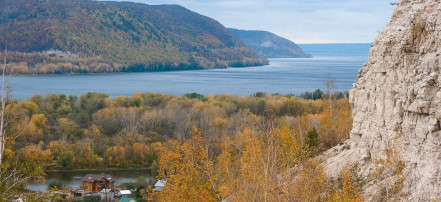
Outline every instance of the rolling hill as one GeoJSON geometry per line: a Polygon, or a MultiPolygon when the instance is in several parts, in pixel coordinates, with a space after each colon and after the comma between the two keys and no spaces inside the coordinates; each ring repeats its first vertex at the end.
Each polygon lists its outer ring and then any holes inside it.
{"type": "Polygon", "coordinates": [[[229,28],[229,30],[238,36],[244,43],[248,47],[253,50],[261,56],[269,58],[305,58],[312,57],[311,55],[307,54],[298,46],[293,42],[289,40],[276,35],[270,32],[265,31],[251,30],[241,30],[237,29],[229,28]]]}
{"type": "Polygon", "coordinates": [[[268,60],[259,56],[243,44],[240,39],[216,21],[176,5],[153,6],[145,4],[122,2],[109,2],[85,0],[0,0],[0,49],[9,49],[8,59],[19,73],[68,73],[113,72],[160,71],[175,70],[202,69],[263,65],[268,64],[268,60]]]}

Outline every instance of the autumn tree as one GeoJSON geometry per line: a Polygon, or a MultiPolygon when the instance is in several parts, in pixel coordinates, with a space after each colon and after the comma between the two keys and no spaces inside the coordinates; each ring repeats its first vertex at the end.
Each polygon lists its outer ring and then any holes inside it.
{"type": "Polygon", "coordinates": [[[264,161],[263,157],[262,144],[250,128],[246,128],[238,134],[237,140],[241,139],[242,144],[241,147],[241,154],[239,157],[240,165],[239,170],[238,181],[235,183],[239,183],[238,187],[232,187],[237,189],[233,199],[241,201],[254,201],[263,199],[262,195],[263,191],[268,192],[268,190],[264,190],[263,183],[266,176],[262,175],[264,168],[264,161]]]}
{"type": "Polygon", "coordinates": [[[222,152],[218,158],[216,166],[219,179],[219,188],[222,198],[228,198],[234,201],[272,201],[289,200],[288,196],[281,194],[285,182],[289,182],[293,180],[293,176],[289,177],[284,180],[285,174],[290,172],[292,168],[306,158],[306,153],[303,149],[298,140],[285,124],[278,126],[274,125],[271,114],[267,117],[263,128],[267,128],[260,133],[246,126],[238,132],[234,141],[227,139],[225,141],[222,152]]]}
{"type": "Polygon", "coordinates": [[[338,138],[337,141],[339,143],[349,139],[350,133],[352,129],[353,117],[352,119],[351,109],[348,98],[343,98],[345,99],[340,99],[337,101],[336,112],[335,130],[338,138]]]}
{"type": "Polygon", "coordinates": [[[329,75],[328,74],[327,80],[325,84],[326,90],[325,88],[325,93],[323,97],[326,106],[322,117],[322,129],[321,133],[325,135],[325,137],[329,137],[325,140],[330,140],[326,143],[327,147],[329,145],[334,145],[336,144],[336,140],[335,135],[336,137],[335,124],[336,119],[335,114],[335,98],[334,94],[335,90],[335,79],[334,79],[329,75]]]}
{"type": "Polygon", "coordinates": [[[153,162],[154,156],[153,152],[148,146],[141,143],[134,143],[132,147],[133,151],[133,163],[135,163],[141,165],[149,165],[153,162]]]}
{"type": "Polygon", "coordinates": [[[0,166],[2,163],[2,159],[6,146],[8,139],[9,139],[6,128],[8,123],[7,124],[6,109],[6,104],[8,96],[8,87],[6,83],[6,76],[5,78],[6,70],[6,53],[4,56],[4,64],[2,70],[2,80],[1,99],[0,120],[0,166]]]}
{"type": "Polygon", "coordinates": [[[339,186],[334,186],[336,187],[333,194],[328,199],[328,201],[333,202],[341,201],[348,202],[357,202],[362,201],[363,197],[359,187],[355,184],[351,171],[347,170],[343,170],[341,176],[341,188],[340,190],[339,186]]]}
{"type": "Polygon", "coordinates": [[[27,112],[29,116],[31,116],[36,113],[37,113],[39,109],[37,104],[31,101],[23,100],[22,100],[18,103],[18,107],[25,109],[26,109],[27,112]]]}
{"type": "Polygon", "coordinates": [[[280,125],[279,135],[281,139],[282,143],[282,152],[283,150],[282,156],[283,160],[287,167],[292,167],[305,160],[308,156],[309,151],[307,147],[302,147],[301,141],[299,137],[298,138],[285,123],[282,123],[281,127],[280,125]]]}
{"type": "Polygon", "coordinates": [[[222,144],[222,150],[221,154],[216,158],[217,162],[215,165],[216,177],[217,175],[216,186],[217,184],[220,200],[228,197],[236,198],[236,191],[239,191],[237,186],[240,179],[238,179],[240,163],[237,154],[238,150],[235,148],[233,140],[226,136],[222,144]]]}
{"type": "Polygon", "coordinates": [[[109,147],[106,151],[104,157],[105,155],[108,165],[118,167],[127,165],[126,153],[126,149],[124,147],[120,146],[112,146],[114,147],[109,147]]]}
{"type": "Polygon", "coordinates": [[[108,96],[102,93],[87,93],[87,94],[80,97],[80,103],[82,108],[86,110],[89,115],[91,115],[95,112],[105,107],[105,99],[108,96]]]}
{"type": "Polygon", "coordinates": [[[58,122],[58,126],[56,129],[57,133],[59,136],[61,138],[65,140],[73,141],[79,138],[82,133],[82,131],[77,123],[67,118],[60,118],[56,121],[58,122]]]}
{"type": "MultiPolygon", "coordinates": [[[[4,55],[4,62],[2,70],[1,108],[0,109],[0,201],[11,201],[15,195],[23,191],[27,180],[42,180],[44,174],[38,156],[20,158],[20,155],[13,151],[13,145],[15,142],[16,138],[22,134],[18,127],[19,115],[13,106],[7,105],[8,99],[9,86],[6,81],[6,55],[4,55]]],[[[32,111],[35,106],[29,107],[32,111]]]]}
{"type": "Polygon", "coordinates": [[[403,200],[407,200],[407,194],[404,190],[407,174],[405,170],[405,165],[401,155],[398,140],[400,134],[397,134],[388,139],[387,145],[381,153],[381,155],[372,160],[376,165],[375,169],[371,176],[371,178],[375,185],[380,189],[382,195],[382,200],[388,201],[403,200]]]}
{"type": "Polygon", "coordinates": [[[24,138],[29,142],[30,142],[35,139],[40,139],[38,140],[44,139],[45,135],[47,135],[49,132],[50,127],[47,123],[48,121],[45,115],[43,114],[33,114],[30,120],[29,121],[27,117],[22,118],[21,122],[20,127],[23,133],[23,138],[24,138]]]}
{"type": "Polygon", "coordinates": [[[324,110],[323,113],[319,115],[320,133],[320,140],[324,147],[324,149],[328,149],[344,141],[349,138],[350,132],[352,128],[352,120],[353,122],[349,101],[346,97],[338,100],[327,100],[327,106],[324,110]],[[329,102],[334,103],[330,106],[334,106],[331,108],[329,108],[329,102]]]}
{"type": "Polygon", "coordinates": [[[294,183],[289,186],[289,189],[293,199],[296,201],[324,201],[328,197],[329,191],[329,182],[323,167],[322,167],[317,159],[316,159],[305,162],[302,166],[301,164],[294,183]]]}
{"type": "Polygon", "coordinates": [[[23,159],[26,159],[41,163],[46,164],[50,163],[52,160],[51,151],[46,149],[46,150],[42,148],[42,146],[44,143],[37,145],[30,145],[25,147],[18,151],[23,159]]]}
{"type": "Polygon", "coordinates": [[[206,151],[204,148],[204,141],[199,130],[195,127],[192,128],[192,137],[188,141],[167,147],[161,152],[158,179],[162,179],[167,181],[166,185],[160,193],[153,193],[159,197],[159,201],[212,201],[216,200],[216,190],[214,186],[214,182],[215,178],[213,170],[213,163],[206,158],[206,151]]]}

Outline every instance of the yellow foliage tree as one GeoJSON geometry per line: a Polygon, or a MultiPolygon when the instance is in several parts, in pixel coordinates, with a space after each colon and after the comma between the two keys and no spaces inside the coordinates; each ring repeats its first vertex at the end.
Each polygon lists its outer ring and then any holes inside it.
{"type": "Polygon", "coordinates": [[[373,181],[378,187],[382,192],[382,199],[386,201],[406,200],[408,194],[402,189],[406,186],[404,183],[407,175],[404,169],[405,167],[404,161],[402,159],[398,142],[399,135],[395,135],[388,141],[387,146],[382,153],[384,156],[373,159],[374,162],[377,166],[373,173],[371,177],[373,181]]]}
{"type": "Polygon", "coordinates": [[[320,125],[321,142],[323,143],[326,149],[330,148],[344,141],[349,138],[349,135],[352,128],[352,124],[353,120],[351,115],[351,111],[348,99],[347,98],[334,101],[336,100],[330,100],[327,102],[335,102],[335,104],[329,105],[333,107],[324,108],[324,111],[320,115],[319,121],[320,125]]]}
{"type": "Polygon", "coordinates": [[[39,109],[37,104],[31,101],[23,100],[22,100],[18,103],[18,107],[25,109],[28,113],[28,115],[31,115],[35,114],[38,110],[39,109]]]}
{"type": "Polygon", "coordinates": [[[301,162],[303,160],[308,156],[308,150],[303,148],[300,141],[298,137],[294,135],[287,126],[283,123],[280,128],[279,133],[278,133],[282,141],[282,147],[283,153],[282,157],[284,161],[288,167],[292,167],[297,164],[301,162]]]}
{"type": "Polygon", "coordinates": [[[351,172],[348,170],[344,170],[342,173],[342,183],[341,181],[342,187],[341,185],[342,188],[340,192],[337,187],[335,191],[334,189],[334,193],[328,200],[328,201],[337,202],[341,201],[344,202],[358,202],[363,200],[362,195],[362,194],[359,189],[359,187],[355,186],[353,182],[351,172]]]}
{"type": "Polygon", "coordinates": [[[159,174],[158,179],[166,180],[166,185],[161,192],[156,192],[152,193],[153,197],[158,199],[160,201],[215,201],[217,197],[216,194],[216,190],[214,185],[215,177],[213,170],[213,163],[206,158],[206,151],[204,147],[205,144],[200,131],[195,127],[192,128],[192,137],[187,142],[167,147],[163,150],[160,157],[159,174]]]}
{"type": "Polygon", "coordinates": [[[239,179],[238,183],[240,183],[237,188],[239,192],[235,196],[232,200],[245,201],[254,201],[262,199],[263,192],[267,192],[262,185],[264,183],[265,176],[263,176],[264,163],[262,147],[261,143],[251,129],[248,128],[238,134],[238,138],[244,142],[242,148],[242,153],[240,157],[240,162],[239,179]]]}
{"type": "Polygon", "coordinates": [[[106,150],[105,155],[107,157],[108,163],[110,166],[114,166],[118,167],[120,166],[124,166],[127,164],[126,155],[126,150],[124,147],[120,146],[112,146],[114,147],[110,147],[106,150]]]}
{"type": "Polygon", "coordinates": [[[147,160],[146,157],[151,151],[149,147],[148,146],[141,143],[134,143],[132,149],[133,147],[133,159],[135,163],[141,164],[146,163],[147,160]]]}
{"type": "Polygon", "coordinates": [[[27,142],[31,142],[31,140],[36,139],[40,139],[44,138],[44,135],[47,134],[50,128],[47,124],[47,119],[45,115],[43,114],[33,114],[30,120],[27,116],[24,117],[19,125],[20,130],[21,130],[23,135],[27,142]]]}
{"type": "Polygon", "coordinates": [[[237,175],[238,177],[239,164],[237,156],[233,154],[238,151],[233,148],[234,142],[228,137],[226,137],[223,143],[222,148],[222,153],[217,157],[216,170],[217,179],[216,183],[217,185],[220,198],[222,199],[235,194],[234,193],[237,189],[236,185],[237,175]]]}
{"type": "Polygon", "coordinates": [[[328,197],[329,189],[328,191],[329,182],[327,177],[323,168],[318,160],[314,159],[315,160],[310,160],[304,163],[300,168],[295,179],[295,181],[290,187],[290,191],[294,200],[299,201],[324,201],[328,197]]]}
{"type": "Polygon", "coordinates": [[[29,145],[31,146],[27,146],[20,150],[20,152],[23,156],[23,157],[34,161],[37,162],[48,164],[49,163],[52,161],[51,151],[49,150],[43,150],[41,147],[41,145],[29,145]]]}

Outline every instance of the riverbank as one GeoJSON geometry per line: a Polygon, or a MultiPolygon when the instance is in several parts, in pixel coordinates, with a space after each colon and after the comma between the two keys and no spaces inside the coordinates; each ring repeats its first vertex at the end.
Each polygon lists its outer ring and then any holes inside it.
{"type": "MultiPolygon", "coordinates": [[[[90,174],[100,174],[104,173],[104,170],[98,169],[73,169],[71,170],[57,170],[45,171],[46,173],[45,181],[37,181],[39,182],[30,181],[26,183],[26,189],[33,191],[42,191],[47,189],[50,182],[54,181],[58,181],[62,184],[67,188],[73,188],[82,186],[82,179],[85,175],[90,174]]],[[[115,186],[119,186],[123,184],[136,182],[141,176],[147,181],[153,183],[156,175],[151,173],[148,169],[144,169],[138,168],[126,169],[114,168],[112,169],[107,169],[105,173],[112,176],[115,180],[115,186]]]]}
{"type": "Polygon", "coordinates": [[[126,168],[87,168],[69,169],[45,169],[44,172],[47,173],[68,172],[97,172],[116,171],[150,171],[151,174],[151,168],[145,167],[128,167],[126,168]]]}
{"type": "Polygon", "coordinates": [[[8,74],[6,75],[13,76],[37,76],[35,77],[42,76],[68,76],[89,75],[99,75],[120,74],[127,74],[148,73],[152,73],[169,72],[173,72],[194,71],[198,71],[209,70],[218,69],[239,68],[248,68],[265,66],[269,65],[269,63],[267,64],[261,64],[246,66],[242,66],[220,67],[206,68],[184,69],[172,69],[168,70],[136,71],[114,71],[92,72],[59,72],[35,73],[29,72],[31,73],[15,72],[12,74],[8,74]]]}

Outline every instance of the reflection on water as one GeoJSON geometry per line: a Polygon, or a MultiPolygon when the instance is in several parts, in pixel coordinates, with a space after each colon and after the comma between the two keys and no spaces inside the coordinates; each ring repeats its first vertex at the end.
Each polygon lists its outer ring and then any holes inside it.
{"type": "MultiPolygon", "coordinates": [[[[82,178],[87,174],[101,174],[100,172],[94,171],[74,171],[76,172],[68,171],[64,171],[60,172],[47,172],[46,182],[28,182],[26,188],[30,190],[35,191],[43,190],[47,189],[49,182],[55,180],[59,180],[68,187],[72,188],[75,187],[80,187],[82,184],[82,178]]],[[[135,182],[137,178],[141,176],[147,178],[147,182],[149,180],[153,181],[150,171],[146,170],[142,171],[138,170],[135,171],[131,170],[126,171],[109,171],[105,173],[112,175],[116,180],[115,185],[117,186],[123,183],[130,182],[135,182]]]]}

